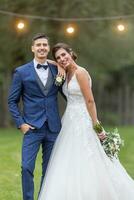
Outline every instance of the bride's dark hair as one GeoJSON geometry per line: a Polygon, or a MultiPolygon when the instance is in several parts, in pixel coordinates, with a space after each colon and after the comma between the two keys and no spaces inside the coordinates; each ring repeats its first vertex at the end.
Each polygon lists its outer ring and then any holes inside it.
{"type": "Polygon", "coordinates": [[[72,49],[71,47],[70,49],[70,46],[64,43],[57,43],[57,44],[53,46],[52,51],[52,55],[55,61],[56,61],[56,59],[55,55],[58,50],[62,48],[63,49],[69,53],[72,57],[74,61],[77,59],[77,55],[76,54],[72,49]]]}

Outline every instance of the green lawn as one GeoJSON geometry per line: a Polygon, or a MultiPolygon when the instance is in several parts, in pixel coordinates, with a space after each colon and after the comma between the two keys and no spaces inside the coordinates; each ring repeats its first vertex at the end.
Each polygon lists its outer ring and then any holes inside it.
{"type": "MultiPolygon", "coordinates": [[[[22,134],[18,131],[15,129],[1,129],[0,132],[0,200],[22,200],[21,189],[20,166],[21,145],[22,139],[22,134]]],[[[120,131],[121,136],[125,141],[125,145],[122,149],[120,155],[120,159],[122,163],[125,167],[130,175],[134,178],[134,132],[133,134],[134,127],[121,127],[123,128],[119,128],[119,133],[120,131]]],[[[35,176],[35,199],[37,199],[37,192],[39,187],[39,183],[41,174],[41,155],[39,154],[36,165],[35,176]]]]}
{"type": "MultiPolygon", "coordinates": [[[[1,129],[0,132],[0,200],[20,200],[22,199],[21,190],[21,171],[20,167],[21,159],[21,151],[22,135],[18,130],[14,129],[1,129]]],[[[37,199],[37,192],[39,188],[40,179],[41,173],[41,155],[39,154],[36,165],[35,176],[35,181],[36,185],[35,190],[35,199],[37,199]]]]}

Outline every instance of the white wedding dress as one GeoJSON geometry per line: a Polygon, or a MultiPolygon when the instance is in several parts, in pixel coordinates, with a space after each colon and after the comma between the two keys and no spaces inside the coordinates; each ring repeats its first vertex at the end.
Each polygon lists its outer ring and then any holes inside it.
{"type": "MultiPolygon", "coordinates": [[[[64,83],[63,90],[67,98],[67,107],[62,120],[62,128],[60,133],[56,141],[49,164],[39,197],[39,200],[134,200],[134,182],[123,167],[120,162],[116,159],[112,161],[107,157],[103,149],[97,136],[92,127],[92,122],[87,110],[83,95],[82,95],[75,73],[67,87],[67,82],[64,83]]],[[[90,79],[88,84],[91,85],[90,79]]]]}

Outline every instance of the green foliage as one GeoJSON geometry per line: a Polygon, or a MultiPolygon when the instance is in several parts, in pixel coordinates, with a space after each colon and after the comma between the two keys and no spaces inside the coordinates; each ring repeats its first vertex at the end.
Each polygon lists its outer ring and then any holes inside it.
{"type": "Polygon", "coordinates": [[[93,130],[94,129],[96,133],[102,133],[103,129],[103,128],[100,122],[98,122],[93,126],[93,130]]]}

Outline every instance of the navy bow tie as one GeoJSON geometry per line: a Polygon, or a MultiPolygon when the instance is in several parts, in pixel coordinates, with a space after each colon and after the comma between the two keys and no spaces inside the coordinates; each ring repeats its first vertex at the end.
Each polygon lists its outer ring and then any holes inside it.
{"type": "Polygon", "coordinates": [[[44,65],[38,64],[37,67],[37,69],[44,68],[46,70],[48,67],[48,65],[44,65]]]}

